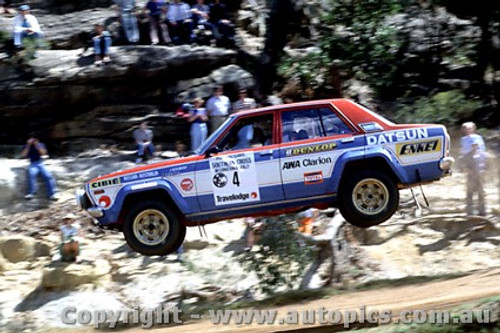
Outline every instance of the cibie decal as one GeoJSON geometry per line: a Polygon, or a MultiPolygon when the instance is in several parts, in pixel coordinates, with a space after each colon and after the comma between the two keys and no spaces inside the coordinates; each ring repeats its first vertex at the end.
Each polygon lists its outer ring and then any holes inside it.
{"type": "Polygon", "coordinates": [[[99,181],[91,183],[90,186],[93,189],[115,185],[120,184],[120,179],[118,178],[113,178],[109,179],[106,179],[99,181]]]}
{"type": "Polygon", "coordinates": [[[396,145],[396,151],[399,156],[409,156],[427,153],[433,153],[431,152],[441,151],[441,138],[438,138],[434,140],[428,140],[417,142],[405,143],[401,143],[396,145]]]}
{"type": "Polygon", "coordinates": [[[105,208],[109,207],[111,203],[111,201],[110,197],[106,196],[101,196],[103,197],[100,197],[98,202],[100,207],[105,208]]]}
{"type": "Polygon", "coordinates": [[[194,184],[193,180],[189,178],[186,178],[182,180],[180,184],[183,191],[184,191],[188,192],[192,190],[194,186],[194,184]]]}
{"type": "Polygon", "coordinates": [[[338,145],[334,142],[330,142],[332,143],[329,143],[314,145],[296,148],[294,148],[286,150],[286,156],[293,156],[306,154],[320,152],[327,151],[335,149],[338,145]]]}
{"type": "Polygon", "coordinates": [[[323,175],[322,171],[318,171],[318,172],[305,173],[304,176],[304,181],[305,185],[318,184],[323,183],[323,175]]]}
{"type": "Polygon", "coordinates": [[[213,192],[215,205],[225,205],[256,201],[260,201],[260,195],[257,178],[254,156],[254,152],[245,152],[241,153],[211,157],[209,161],[213,192]]]}
{"type": "Polygon", "coordinates": [[[368,145],[374,145],[378,144],[378,145],[396,142],[406,141],[420,139],[428,137],[428,133],[426,128],[414,128],[416,129],[411,129],[400,131],[391,132],[368,136],[366,138],[368,145]]]}

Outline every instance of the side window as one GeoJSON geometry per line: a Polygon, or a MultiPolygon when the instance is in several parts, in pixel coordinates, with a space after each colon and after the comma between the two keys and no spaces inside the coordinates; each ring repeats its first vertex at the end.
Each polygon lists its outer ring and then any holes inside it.
{"type": "Polygon", "coordinates": [[[273,143],[272,133],[273,117],[273,113],[259,116],[243,118],[233,125],[230,130],[222,140],[217,144],[223,151],[243,149],[269,145],[273,143]]]}
{"type": "Polygon", "coordinates": [[[344,121],[328,108],[321,108],[320,111],[321,119],[326,136],[330,136],[344,134],[351,134],[352,130],[344,123],[344,121]]]}
{"type": "Polygon", "coordinates": [[[288,142],[335,135],[352,133],[352,130],[331,110],[327,108],[320,108],[316,109],[311,109],[282,112],[282,127],[283,135],[282,142],[288,142]]]}

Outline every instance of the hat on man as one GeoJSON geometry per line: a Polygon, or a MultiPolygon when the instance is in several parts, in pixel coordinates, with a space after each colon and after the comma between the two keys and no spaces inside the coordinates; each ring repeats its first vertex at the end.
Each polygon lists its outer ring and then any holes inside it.
{"type": "Polygon", "coordinates": [[[63,220],[70,219],[74,220],[78,217],[76,215],[72,213],[70,213],[66,214],[64,217],[63,215],[63,220]]]}
{"type": "Polygon", "coordinates": [[[26,4],[19,6],[18,9],[20,11],[26,11],[30,10],[30,6],[26,4]]]}

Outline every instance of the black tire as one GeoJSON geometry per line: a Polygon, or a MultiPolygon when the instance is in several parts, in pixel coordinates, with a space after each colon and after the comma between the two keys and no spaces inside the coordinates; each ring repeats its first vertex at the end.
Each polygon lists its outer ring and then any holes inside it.
{"type": "Polygon", "coordinates": [[[399,202],[399,193],[396,185],[393,179],[379,171],[375,170],[358,171],[352,175],[342,183],[337,197],[339,210],[346,221],[356,226],[364,228],[380,224],[390,218],[397,209],[399,202]]]}
{"type": "Polygon", "coordinates": [[[170,209],[163,202],[155,200],[151,200],[138,203],[132,207],[125,217],[123,231],[126,240],[129,246],[134,250],[144,255],[150,256],[155,255],[165,255],[174,252],[181,245],[184,240],[186,229],[184,225],[180,224],[179,220],[175,213],[170,209]]]}

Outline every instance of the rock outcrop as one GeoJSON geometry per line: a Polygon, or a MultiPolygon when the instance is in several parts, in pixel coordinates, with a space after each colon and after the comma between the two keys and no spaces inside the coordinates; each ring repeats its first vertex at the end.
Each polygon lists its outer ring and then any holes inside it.
{"type": "Polygon", "coordinates": [[[98,280],[106,277],[110,278],[109,274],[111,270],[111,266],[108,261],[102,259],[98,259],[90,264],[71,264],[59,262],[53,262],[43,269],[41,286],[45,289],[54,290],[70,290],[87,283],[94,283],[98,280]]]}

